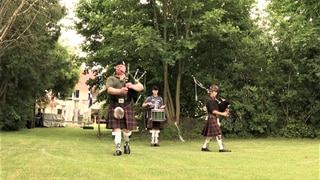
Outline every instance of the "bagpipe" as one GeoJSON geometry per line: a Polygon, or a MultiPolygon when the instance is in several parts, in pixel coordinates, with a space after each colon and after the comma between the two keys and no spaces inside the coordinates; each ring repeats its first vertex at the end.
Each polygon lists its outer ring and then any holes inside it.
{"type": "MultiPolygon", "coordinates": [[[[109,66],[107,64],[104,68],[100,63],[93,62],[92,64],[87,66],[85,64],[82,74],[85,75],[89,74],[89,70],[90,71],[94,74],[95,78],[94,79],[90,78],[87,80],[86,84],[89,85],[89,90],[96,86],[99,90],[100,91],[97,97],[97,101],[99,102],[103,101],[107,98],[108,98],[107,92],[102,90],[103,89],[103,85],[108,77],[108,76],[112,76],[112,74],[107,74],[107,70],[109,66]]],[[[125,71],[126,76],[126,80],[125,78],[126,83],[130,82],[133,84],[139,83],[142,78],[145,77],[146,71],[142,72],[140,72],[138,68],[134,74],[134,75],[130,73],[129,64],[128,64],[126,73],[125,71]]],[[[129,98],[133,100],[137,103],[141,97],[141,94],[132,89],[128,89],[128,94],[129,98]]],[[[146,78],[144,78],[145,82],[146,78]]]]}
{"type": "MultiPolygon", "coordinates": [[[[229,100],[223,99],[225,98],[220,97],[219,93],[218,95],[215,99],[218,104],[219,108],[219,111],[222,112],[223,112],[231,108],[231,101],[229,100]]],[[[198,101],[197,89],[197,85],[198,86],[203,89],[208,93],[209,93],[209,89],[203,86],[203,84],[199,81],[192,75],[195,85],[195,100],[198,101]]]]}
{"type": "Polygon", "coordinates": [[[231,108],[231,102],[228,100],[224,99],[220,97],[218,97],[215,99],[217,102],[219,107],[219,111],[222,112],[226,111],[226,110],[231,108]]]}
{"type": "MultiPolygon", "coordinates": [[[[126,79],[125,77],[126,82],[132,82],[130,83],[135,84],[140,83],[140,81],[144,76],[145,78],[146,71],[143,72],[141,75],[141,72],[139,77],[137,77],[140,71],[139,69],[136,69],[135,73],[134,74],[134,75],[130,73],[130,64],[128,64],[127,68],[126,79]]],[[[137,103],[141,97],[141,94],[138,92],[132,89],[130,89],[129,88],[128,93],[129,98],[130,98],[137,103]]]]}

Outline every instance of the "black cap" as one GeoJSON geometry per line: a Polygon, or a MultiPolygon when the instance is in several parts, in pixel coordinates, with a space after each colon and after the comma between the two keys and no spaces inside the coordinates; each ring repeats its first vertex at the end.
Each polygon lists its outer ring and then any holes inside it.
{"type": "Polygon", "coordinates": [[[156,86],[153,86],[152,90],[158,90],[160,89],[156,86]]]}
{"type": "Polygon", "coordinates": [[[116,66],[120,65],[124,65],[125,67],[125,62],[124,61],[120,61],[116,63],[116,66]]]}

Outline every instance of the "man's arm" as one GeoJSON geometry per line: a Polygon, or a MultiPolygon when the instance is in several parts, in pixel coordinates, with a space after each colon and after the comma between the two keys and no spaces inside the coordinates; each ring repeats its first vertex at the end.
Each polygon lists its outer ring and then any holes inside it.
{"type": "Polygon", "coordinates": [[[140,91],[144,90],[144,89],[143,85],[139,82],[137,84],[133,84],[129,82],[130,83],[126,83],[126,87],[130,89],[132,89],[136,91],[140,91]]]}
{"type": "Polygon", "coordinates": [[[213,113],[214,114],[223,116],[227,117],[230,115],[225,111],[226,112],[221,112],[217,110],[213,110],[212,114],[213,113]]]}
{"type": "Polygon", "coordinates": [[[120,88],[122,89],[113,88],[114,87],[110,87],[107,89],[107,93],[113,95],[127,94],[124,92],[126,91],[127,93],[127,90],[123,89],[124,88],[126,87],[120,88]]]}
{"type": "Polygon", "coordinates": [[[151,98],[149,95],[149,98],[148,96],[142,104],[142,107],[146,107],[153,104],[151,102],[151,98]]]}

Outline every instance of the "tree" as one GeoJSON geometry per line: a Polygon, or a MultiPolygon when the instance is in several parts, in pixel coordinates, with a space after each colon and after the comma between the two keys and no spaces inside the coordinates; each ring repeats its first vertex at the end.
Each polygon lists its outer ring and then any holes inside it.
{"type": "Polygon", "coordinates": [[[319,52],[320,48],[320,37],[319,39],[320,28],[319,3],[316,1],[308,1],[306,2],[285,0],[287,1],[272,1],[269,6],[270,18],[270,27],[269,31],[272,32],[273,51],[272,58],[268,63],[268,73],[278,75],[273,77],[272,84],[268,84],[271,92],[273,92],[273,100],[278,102],[278,106],[281,111],[278,115],[283,118],[279,122],[283,131],[280,132],[287,136],[316,136],[317,132],[316,132],[320,125],[320,120],[318,115],[320,110],[320,98],[319,94],[320,82],[320,76],[319,72],[320,64],[319,52]]]}
{"type": "Polygon", "coordinates": [[[85,37],[88,43],[82,48],[89,52],[88,60],[92,62],[99,62],[104,65],[112,65],[112,62],[119,60],[125,60],[134,66],[133,69],[141,67],[148,72],[148,85],[155,84],[163,84],[163,94],[166,107],[166,112],[169,124],[180,121],[181,106],[187,106],[189,102],[184,100],[181,103],[181,94],[187,93],[190,97],[190,88],[193,87],[191,77],[192,73],[203,76],[206,79],[217,76],[218,72],[213,71],[209,68],[212,64],[223,68],[234,59],[235,54],[227,53],[240,46],[241,36],[242,31],[247,31],[246,23],[241,18],[248,20],[251,1],[230,2],[220,1],[190,1],[186,0],[178,1],[164,0],[160,1],[150,0],[143,4],[137,1],[110,1],[94,0],[92,1],[80,1],[77,13],[80,20],[77,24],[78,32],[85,37]],[[186,78],[191,81],[183,81],[186,78]],[[204,69],[203,73],[198,72],[204,69]]]}
{"type": "Polygon", "coordinates": [[[14,1],[4,1],[0,8],[2,13],[6,14],[0,23],[4,23],[5,30],[1,31],[1,51],[0,55],[1,71],[0,101],[1,105],[0,113],[1,121],[0,128],[10,130],[17,130],[22,127],[25,127],[26,121],[33,119],[36,99],[44,96],[46,90],[52,90],[57,94],[59,93],[62,97],[71,94],[73,88],[79,77],[76,65],[72,58],[63,47],[56,43],[60,34],[60,28],[57,22],[63,17],[65,10],[60,5],[58,0],[52,1],[41,0],[29,1],[24,0],[19,5],[14,1]]]}
{"type": "MultiPolygon", "coordinates": [[[[26,29],[21,29],[22,31],[20,32],[18,31],[11,34],[10,31],[18,16],[23,16],[26,12],[32,8],[33,4],[27,4],[28,2],[27,0],[23,0],[19,3],[21,4],[15,3],[11,2],[13,1],[8,0],[4,0],[1,5],[0,12],[0,16],[2,17],[0,20],[1,27],[0,30],[0,43],[1,47],[0,52],[0,60],[4,53],[6,49],[7,49],[14,44],[14,42],[24,35],[24,32],[26,32],[30,26],[33,22],[34,21],[28,22],[27,27],[26,29]],[[11,35],[11,36],[12,37],[8,38],[7,37],[11,35]]],[[[37,2],[36,0],[35,3],[37,2]]]]}

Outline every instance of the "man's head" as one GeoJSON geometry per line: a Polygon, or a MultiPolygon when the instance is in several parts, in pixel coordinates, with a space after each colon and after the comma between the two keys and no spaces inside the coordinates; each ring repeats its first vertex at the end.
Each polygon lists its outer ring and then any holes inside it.
{"type": "Polygon", "coordinates": [[[156,86],[153,86],[152,88],[152,92],[153,96],[157,96],[158,94],[158,90],[160,89],[156,86]]]}
{"type": "Polygon", "coordinates": [[[214,84],[210,86],[209,92],[218,92],[219,88],[216,84],[214,84]]]}
{"type": "Polygon", "coordinates": [[[210,86],[209,91],[209,95],[212,97],[216,97],[218,93],[219,88],[218,87],[216,84],[214,84],[210,86]]]}
{"type": "Polygon", "coordinates": [[[117,74],[121,73],[125,73],[126,72],[126,68],[125,63],[124,61],[120,61],[116,63],[115,67],[117,74]]]}

